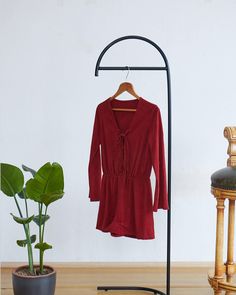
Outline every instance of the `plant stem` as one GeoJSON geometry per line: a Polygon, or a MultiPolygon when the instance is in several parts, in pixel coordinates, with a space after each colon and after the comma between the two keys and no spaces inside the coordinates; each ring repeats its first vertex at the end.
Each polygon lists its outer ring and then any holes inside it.
{"type": "MultiPolygon", "coordinates": [[[[42,243],[44,241],[44,237],[45,225],[46,222],[45,221],[43,225],[42,238],[42,243]]],[[[45,212],[45,214],[44,215],[46,219],[47,211],[48,205],[47,207],[46,205],[45,212]]]]}
{"type": "Polygon", "coordinates": [[[25,206],[26,210],[26,214],[27,218],[29,217],[28,214],[28,206],[26,197],[24,194],[25,206]]]}
{"type": "Polygon", "coordinates": [[[30,234],[29,225],[27,225],[26,228],[26,232],[27,244],[28,252],[29,262],[29,266],[30,272],[34,274],[33,261],[32,245],[31,244],[30,234]]]}
{"type": "Polygon", "coordinates": [[[41,205],[42,204],[38,203],[38,208],[39,222],[39,242],[41,242],[41,219],[40,215],[41,209],[41,205]]]}
{"type": "MultiPolygon", "coordinates": [[[[28,258],[29,269],[32,274],[34,274],[33,259],[33,255],[31,242],[30,237],[29,225],[25,225],[25,224],[23,225],[27,241],[28,258]]],[[[22,212],[21,210],[18,202],[16,196],[14,196],[14,199],[19,212],[20,217],[23,218],[22,212]]]]}
{"type": "Polygon", "coordinates": [[[21,210],[18,202],[15,195],[14,194],[14,199],[19,212],[20,217],[23,218],[22,211],[21,210]]]}
{"type": "MultiPolygon", "coordinates": [[[[45,226],[46,221],[45,219],[47,214],[47,210],[48,206],[47,205],[45,209],[44,220],[43,228],[42,231],[41,240],[42,244],[44,240],[44,236],[45,226]]],[[[42,274],[43,270],[43,265],[44,251],[41,251],[40,249],[40,271],[42,274]]]]}
{"type": "MultiPolygon", "coordinates": [[[[29,257],[29,265],[33,264],[33,258],[32,247],[30,235],[30,228],[28,223],[26,226],[27,230],[26,231],[27,234],[26,235],[28,243],[27,242],[28,251],[30,252],[29,257]]],[[[26,210],[26,214],[27,218],[29,217],[28,210],[27,198],[26,197],[25,192],[23,192],[24,196],[25,206],[26,210]]],[[[33,271],[31,270],[34,273],[34,268],[33,271]]],[[[30,268],[31,269],[31,265],[30,268]]]]}
{"type": "MultiPolygon", "coordinates": [[[[42,214],[43,204],[42,202],[39,206],[39,241],[41,245],[43,243],[42,234],[42,214]]],[[[40,248],[39,250],[39,254],[40,270],[41,275],[43,272],[43,252],[40,248]]]]}
{"type": "Polygon", "coordinates": [[[39,242],[41,242],[41,235],[40,222],[41,222],[40,217],[41,205],[42,204],[38,203],[38,209],[39,223],[39,242]]]}

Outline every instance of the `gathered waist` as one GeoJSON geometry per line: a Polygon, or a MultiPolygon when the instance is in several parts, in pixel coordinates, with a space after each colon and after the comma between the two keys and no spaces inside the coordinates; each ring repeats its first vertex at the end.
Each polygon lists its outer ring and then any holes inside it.
{"type": "Polygon", "coordinates": [[[122,178],[139,179],[150,179],[150,175],[140,174],[132,175],[121,173],[123,174],[107,173],[103,173],[104,178],[105,177],[109,177],[113,178],[114,177],[120,178],[124,177],[122,178]]]}

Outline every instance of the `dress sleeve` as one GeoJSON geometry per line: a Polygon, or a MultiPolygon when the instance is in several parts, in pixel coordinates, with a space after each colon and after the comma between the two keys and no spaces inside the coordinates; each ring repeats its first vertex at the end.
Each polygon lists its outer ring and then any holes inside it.
{"type": "Polygon", "coordinates": [[[166,179],[165,153],[164,145],[163,130],[160,110],[157,106],[154,111],[151,129],[149,141],[151,153],[152,163],[156,179],[154,198],[153,210],[155,213],[159,209],[169,209],[168,203],[168,199],[166,179]]]}
{"type": "Polygon", "coordinates": [[[98,107],[97,107],[95,115],[95,119],[94,121],[92,138],[90,152],[90,156],[88,168],[89,184],[89,195],[90,201],[99,201],[100,199],[101,176],[101,164],[100,145],[101,141],[100,140],[100,123],[99,112],[98,107]]]}

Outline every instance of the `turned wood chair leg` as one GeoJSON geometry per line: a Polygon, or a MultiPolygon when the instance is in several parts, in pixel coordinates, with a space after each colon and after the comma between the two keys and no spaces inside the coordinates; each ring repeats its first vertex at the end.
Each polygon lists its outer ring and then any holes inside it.
{"type": "Polygon", "coordinates": [[[219,290],[214,290],[214,295],[221,295],[222,294],[222,290],[218,289],[219,290]]]}
{"type": "Polygon", "coordinates": [[[223,250],[224,230],[224,207],[225,209],[224,203],[224,199],[218,198],[217,199],[217,207],[216,205],[217,211],[217,219],[216,238],[216,242],[215,261],[215,274],[214,278],[217,279],[222,279],[223,277],[224,264],[223,259],[223,250]]]}
{"type": "MultiPolygon", "coordinates": [[[[227,276],[227,282],[229,283],[233,283],[233,276],[227,276]]],[[[225,295],[235,295],[235,292],[231,291],[227,291],[226,290],[225,295]]]]}
{"type": "Polygon", "coordinates": [[[227,259],[226,266],[227,264],[226,273],[228,276],[232,276],[233,275],[233,271],[232,267],[234,264],[234,235],[235,217],[235,200],[229,200],[229,204],[228,221],[228,238],[227,255],[227,259]]]}

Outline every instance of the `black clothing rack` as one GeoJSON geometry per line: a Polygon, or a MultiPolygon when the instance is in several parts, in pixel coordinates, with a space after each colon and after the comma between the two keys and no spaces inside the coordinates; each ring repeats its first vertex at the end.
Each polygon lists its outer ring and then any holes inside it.
{"type": "Polygon", "coordinates": [[[155,43],[151,40],[142,36],[132,35],[128,35],[116,39],[107,45],[100,54],[97,61],[95,69],[95,76],[98,76],[100,70],[106,71],[117,70],[131,70],[138,71],[136,70],[159,71],[165,71],[167,79],[167,88],[168,110],[168,196],[169,208],[167,216],[167,249],[166,272],[166,293],[155,289],[143,287],[121,286],[101,286],[97,287],[97,290],[106,290],[104,291],[113,290],[141,290],[151,292],[155,294],[166,295],[170,295],[170,279],[171,247],[171,166],[171,104],[171,89],[170,72],[167,58],[161,48],[155,43]],[[162,57],[166,66],[161,67],[139,66],[100,66],[101,61],[104,55],[110,47],[114,45],[119,42],[128,39],[136,39],[141,40],[150,44],[155,47],[162,57]]]}

